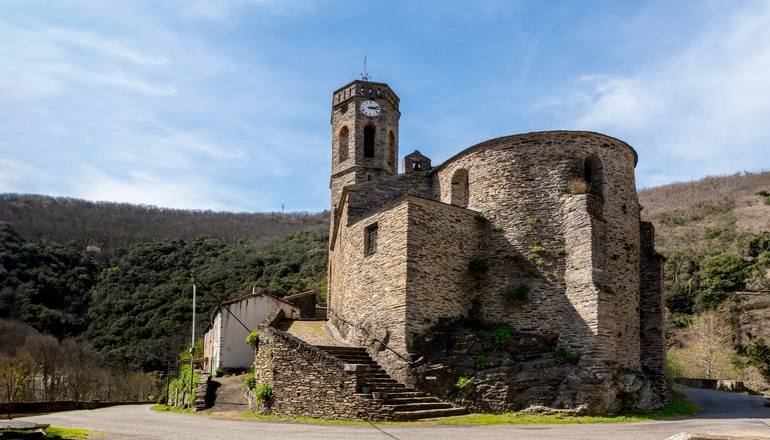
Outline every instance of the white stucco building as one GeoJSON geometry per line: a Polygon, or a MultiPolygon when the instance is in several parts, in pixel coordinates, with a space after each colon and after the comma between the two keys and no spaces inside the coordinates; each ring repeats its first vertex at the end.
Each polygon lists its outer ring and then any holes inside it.
{"type": "Polygon", "coordinates": [[[245,341],[251,330],[268,317],[268,313],[283,310],[286,318],[293,319],[300,317],[300,308],[295,304],[265,292],[260,286],[255,286],[253,292],[249,295],[222,303],[213,313],[211,321],[204,334],[204,371],[214,374],[217,369],[245,369],[254,363],[254,350],[245,341]]]}

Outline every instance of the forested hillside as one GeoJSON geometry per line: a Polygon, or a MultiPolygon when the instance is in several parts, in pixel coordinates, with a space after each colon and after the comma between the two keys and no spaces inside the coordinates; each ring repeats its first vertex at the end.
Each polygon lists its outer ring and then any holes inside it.
{"type": "Polygon", "coordinates": [[[699,377],[747,379],[757,388],[767,387],[770,377],[770,284],[770,172],[765,172],[706,178],[698,181],[672,184],[640,191],[639,196],[643,218],[656,224],[656,249],[665,257],[665,303],[671,314],[669,332],[669,366],[672,374],[699,377]]]}
{"type": "MultiPolygon", "coordinates": [[[[29,381],[47,361],[45,355],[57,354],[59,371],[76,371],[86,357],[95,358],[87,367],[99,384],[89,384],[89,398],[106,399],[120,390],[113,379],[132,377],[140,388],[146,388],[147,373],[166,370],[189,345],[192,310],[192,275],[197,280],[197,332],[200,336],[218,302],[250,294],[253,284],[261,284],[271,293],[281,296],[316,289],[321,303],[325,300],[328,230],[326,214],[242,214],[186,212],[125,205],[106,205],[70,200],[6,195],[0,220],[0,327],[19,333],[18,338],[4,338],[0,347],[0,389],[8,390],[5,399],[29,400],[42,397],[28,395],[35,391],[29,381]],[[64,355],[75,348],[90,355],[76,359],[64,355]],[[109,236],[113,226],[119,238],[109,236]],[[43,343],[49,350],[37,349],[43,343]]],[[[63,385],[43,397],[67,398],[72,391],[63,385]]],[[[122,391],[129,397],[137,391],[129,386],[122,391]]]]}
{"type": "Polygon", "coordinates": [[[135,244],[172,238],[191,240],[204,235],[216,238],[227,244],[246,243],[265,246],[275,243],[279,238],[300,230],[316,229],[328,227],[328,212],[314,213],[301,212],[285,213],[235,213],[161,208],[153,206],[106,202],[93,202],[70,198],[12,194],[0,194],[0,221],[13,225],[20,235],[32,242],[50,241],[63,244],[70,243],[80,246],[95,246],[105,252],[135,244]]]}

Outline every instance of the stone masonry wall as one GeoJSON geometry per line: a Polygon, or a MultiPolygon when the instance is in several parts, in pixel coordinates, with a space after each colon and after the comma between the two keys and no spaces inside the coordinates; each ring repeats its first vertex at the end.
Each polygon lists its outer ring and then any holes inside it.
{"type": "Polygon", "coordinates": [[[425,198],[429,198],[431,193],[430,184],[430,176],[428,172],[415,172],[407,174],[401,174],[387,179],[387,184],[377,180],[364,183],[348,188],[349,205],[347,222],[353,222],[358,218],[392,201],[404,196],[409,195],[425,198]]]}
{"type": "Polygon", "coordinates": [[[662,396],[668,395],[665,373],[665,344],[663,318],[662,274],[663,262],[661,256],[654,250],[654,226],[648,222],[641,222],[641,270],[640,274],[641,296],[641,326],[640,330],[641,356],[642,370],[652,378],[655,392],[662,396]]]}
{"type": "Polygon", "coordinates": [[[374,400],[356,392],[363,384],[356,383],[356,378],[342,361],[284,332],[265,325],[259,325],[260,338],[255,355],[255,376],[257,384],[270,384],[275,398],[257,407],[262,413],[286,416],[300,416],[340,420],[350,419],[385,420],[389,418],[388,411],[382,411],[382,400],[374,400]]]}
{"type": "Polygon", "coordinates": [[[343,229],[332,252],[333,276],[332,289],[329,293],[329,314],[331,319],[337,317],[367,330],[361,332],[353,326],[346,326],[345,337],[359,346],[366,346],[371,343],[372,335],[381,340],[386,341],[396,350],[406,355],[405,331],[406,287],[406,258],[408,205],[404,199],[400,199],[375,211],[343,229]],[[376,223],[378,225],[377,240],[377,252],[365,255],[365,230],[376,223]],[[337,267],[345,268],[338,272],[337,267]]]}
{"type": "Polygon", "coordinates": [[[469,271],[469,262],[479,255],[477,237],[480,227],[474,211],[411,196],[408,207],[407,269],[406,326],[407,347],[409,352],[420,351],[426,343],[426,332],[438,322],[455,320],[468,315],[475,297],[479,295],[472,283],[473,279],[469,271]]]}
{"type": "Polygon", "coordinates": [[[568,196],[563,206],[565,229],[566,270],[565,275],[566,296],[576,312],[587,326],[577,329],[572,325],[571,347],[580,351],[583,355],[585,364],[590,363],[594,370],[605,370],[604,360],[609,356],[615,354],[614,340],[611,336],[615,329],[614,307],[605,278],[606,256],[602,249],[606,238],[606,223],[602,217],[602,199],[590,194],[568,196]]]}
{"type": "MultiPolygon", "coordinates": [[[[598,157],[603,167],[601,186],[603,191],[602,221],[607,231],[598,231],[592,239],[607,237],[601,248],[593,248],[595,266],[590,267],[596,282],[605,273],[615,274],[610,284],[599,286],[603,291],[615,293],[595,306],[604,308],[604,315],[624,324],[603,336],[616,353],[606,353],[601,360],[617,361],[626,368],[639,369],[638,309],[639,289],[635,274],[639,271],[639,217],[634,180],[635,152],[625,143],[596,133],[578,132],[546,132],[512,136],[488,141],[468,149],[450,159],[434,171],[433,198],[447,202],[451,199],[451,178],[457,170],[464,169],[468,172],[469,206],[488,214],[490,229],[485,246],[490,269],[486,276],[485,294],[482,299],[483,314],[490,321],[507,321],[522,331],[537,330],[556,331],[565,337],[559,343],[569,346],[598,346],[594,341],[585,341],[588,328],[595,335],[599,327],[598,308],[592,321],[586,322],[572,303],[564,300],[567,271],[574,270],[566,265],[570,253],[566,241],[567,235],[575,233],[562,208],[568,201],[568,183],[571,178],[582,177],[586,160],[592,155],[598,157]],[[528,303],[512,305],[505,300],[505,293],[522,284],[531,288],[528,303]]],[[[596,298],[597,289],[591,287],[569,300],[581,303],[596,298]]]]}

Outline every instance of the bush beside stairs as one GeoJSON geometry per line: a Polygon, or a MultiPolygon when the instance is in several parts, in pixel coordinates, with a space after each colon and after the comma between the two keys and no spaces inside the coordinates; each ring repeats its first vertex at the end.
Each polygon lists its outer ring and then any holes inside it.
{"type": "Polygon", "coordinates": [[[450,403],[441,401],[437,398],[407,387],[393,379],[370,356],[364,348],[333,346],[315,346],[319,349],[341,360],[346,364],[356,365],[354,373],[357,378],[357,383],[369,385],[371,392],[367,394],[367,398],[373,398],[371,391],[383,393],[384,400],[383,409],[390,411],[394,420],[415,420],[419,419],[447,417],[468,414],[467,408],[454,406],[450,403]]]}

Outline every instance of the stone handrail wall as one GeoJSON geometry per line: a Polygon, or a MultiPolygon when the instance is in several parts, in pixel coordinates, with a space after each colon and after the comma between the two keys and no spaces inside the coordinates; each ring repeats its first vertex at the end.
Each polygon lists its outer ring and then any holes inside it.
{"type": "Polygon", "coordinates": [[[692,388],[713,389],[719,390],[740,391],[745,391],[747,389],[742,381],[731,380],[713,379],[689,378],[676,378],[675,382],[692,388]]]}
{"type": "Polygon", "coordinates": [[[387,350],[391,352],[402,361],[408,364],[413,364],[414,362],[404,356],[384,341],[378,338],[371,332],[365,327],[345,318],[338,315],[332,311],[332,314],[340,321],[344,324],[351,326],[367,334],[372,341],[378,345],[378,350],[381,349],[387,350]]]}
{"type": "Polygon", "coordinates": [[[147,404],[151,402],[110,402],[90,401],[86,402],[66,401],[55,401],[53,402],[6,402],[0,403],[0,415],[3,415],[9,419],[13,416],[65,411],[84,410],[88,410],[108,407],[122,405],[132,405],[147,404]]]}
{"type": "Polygon", "coordinates": [[[274,398],[267,402],[257,402],[256,411],[265,414],[275,414],[285,416],[298,416],[342,420],[350,419],[379,420],[388,420],[391,412],[383,408],[383,401],[372,399],[370,395],[357,393],[363,385],[356,374],[356,364],[346,364],[339,359],[283,331],[264,325],[259,326],[260,339],[255,358],[255,377],[258,384],[269,384],[272,388],[274,398]]]}

